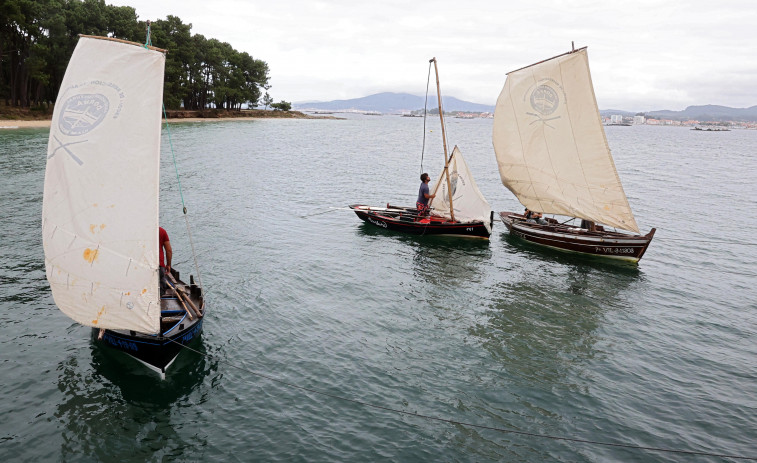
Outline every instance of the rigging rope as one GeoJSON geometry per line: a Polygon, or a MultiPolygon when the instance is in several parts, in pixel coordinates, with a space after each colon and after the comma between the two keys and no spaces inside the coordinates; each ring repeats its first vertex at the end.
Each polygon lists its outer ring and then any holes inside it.
{"type": "Polygon", "coordinates": [[[425,150],[426,130],[427,109],[428,93],[429,86],[430,82],[431,62],[429,62],[429,67],[427,81],[427,86],[426,90],[424,106],[423,127],[423,140],[421,160],[420,169],[420,174],[424,173],[423,172],[423,159],[425,150]]]}
{"type": "Polygon", "coordinates": [[[185,203],[175,155],[172,143],[171,133],[166,111],[165,104],[163,104],[163,110],[165,122],[165,127],[168,135],[169,145],[171,152],[181,199],[185,221],[196,272],[197,272],[199,286],[203,288],[201,276],[192,235],[190,224],[188,219],[187,210],[185,203]]]}
{"type": "MultiPolygon", "coordinates": [[[[181,180],[179,177],[179,168],[176,163],[176,155],[173,150],[173,140],[171,137],[171,129],[168,124],[168,115],[166,112],[166,106],[164,102],[163,107],[163,116],[166,122],[166,131],[168,134],[168,143],[171,148],[171,156],[173,159],[173,165],[176,172],[176,180],[179,185],[179,196],[181,196],[181,205],[184,212],[184,221],[187,226],[187,234],[189,237],[189,245],[192,250],[192,258],[195,264],[195,270],[197,273],[197,281],[202,289],[202,277],[200,274],[200,267],[197,263],[197,254],[195,251],[195,244],[192,238],[192,230],[189,225],[189,219],[187,215],[187,207],[184,203],[184,193],[181,188],[181,180]]],[[[150,22],[148,19],[147,24],[147,35],[145,38],[145,48],[152,47],[152,39],[150,36],[150,22]]]]}
{"type": "Polygon", "coordinates": [[[147,26],[146,41],[144,46],[146,49],[150,46],[152,46],[150,30],[151,24],[151,23],[148,19],[146,22],[147,26]]]}
{"type": "Polygon", "coordinates": [[[510,434],[514,434],[531,437],[605,446],[667,453],[671,453],[757,461],[757,456],[753,457],[698,451],[694,451],[666,448],[642,446],[630,444],[596,441],[584,439],[527,432],[471,423],[396,409],[334,394],[303,386],[298,385],[261,373],[256,372],[184,345],[171,339],[170,341],[178,344],[183,348],[208,358],[214,358],[220,362],[247,373],[296,389],[367,407],[391,412],[403,415],[434,421],[510,434]]]}
{"type": "MultiPolygon", "coordinates": [[[[165,118],[165,126],[169,141],[169,144],[175,169],[178,186],[188,235],[190,243],[191,250],[198,279],[199,286],[203,288],[201,276],[190,226],[187,213],[187,208],[184,201],[183,192],[179,175],[175,154],[173,147],[171,134],[165,104],[162,105],[164,120],[165,118]]],[[[146,39],[144,47],[147,48],[152,45],[150,31],[151,23],[148,19],[146,22],[147,26],[146,39]]]]}
{"type": "Polygon", "coordinates": [[[439,105],[439,113],[442,132],[443,138],[442,142],[443,142],[445,161],[445,171],[448,163],[451,159],[451,153],[449,154],[449,158],[447,158],[447,153],[449,144],[446,133],[446,124],[444,120],[443,113],[443,101],[439,84],[438,73],[437,74],[437,89],[439,105]]]}

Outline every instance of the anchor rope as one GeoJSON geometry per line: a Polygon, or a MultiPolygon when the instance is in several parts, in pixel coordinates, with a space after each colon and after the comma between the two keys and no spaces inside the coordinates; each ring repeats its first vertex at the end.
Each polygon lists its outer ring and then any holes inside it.
{"type": "Polygon", "coordinates": [[[744,460],[757,461],[757,456],[752,457],[748,456],[727,454],[712,452],[686,450],[658,447],[644,446],[622,443],[604,442],[578,438],[528,432],[472,423],[397,409],[335,394],[308,387],[302,386],[258,372],[249,369],[243,366],[232,363],[210,354],[196,350],[171,339],[170,341],[178,344],[183,348],[208,358],[213,359],[244,372],[289,387],[346,402],[352,403],[366,407],[376,409],[427,420],[441,422],[473,428],[538,438],[612,447],[652,451],[657,452],[704,456],[744,460]]]}

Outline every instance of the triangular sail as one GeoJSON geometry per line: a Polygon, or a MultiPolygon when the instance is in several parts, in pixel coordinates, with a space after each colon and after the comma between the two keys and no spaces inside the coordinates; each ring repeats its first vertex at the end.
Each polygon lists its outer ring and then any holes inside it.
{"type": "MultiPolygon", "coordinates": [[[[452,200],[455,220],[462,223],[468,223],[478,221],[483,221],[488,231],[491,232],[490,218],[491,212],[490,206],[478,188],[460,150],[455,146],[449,161],[450,182],[452,190],[452,200]]],[[[436,195],[430,203],[431,214],[437,216],[451,218],[449,202],[449,196],[445,173],[442,171],[438,178],[434,191],[436,195]]]]}
{"type": "Polygon", "coordinates": [[[552,213],[582,218],[638,233],[639,231],[621,184],[607,143],[595,97],[589,69],[587,51],[583,48],[510,73],[497,102],[494,119],[493,142],[502,182],[529,209],[545,213],[552,213]]]}
{"type": "Polygon", "coordinates": [[[150,333],[159,333],[160,302],[158,286],[158,196],[161,109],[165,55],[158,51],[115,41],[83,37],[79,41],[70,61],[55,105],[48,144],[42,217],[43,241],[47,276],[55,302],[64,313],[81,324],[107,329],[126,329],[150,333]]]}

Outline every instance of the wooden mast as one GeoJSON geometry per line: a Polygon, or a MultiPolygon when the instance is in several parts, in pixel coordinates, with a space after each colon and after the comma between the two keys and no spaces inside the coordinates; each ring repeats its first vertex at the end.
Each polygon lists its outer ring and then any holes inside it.
{"type": "Polygon", "coordinates": [[[440,115],[442,134],[442,138],[445,162],[444,165],[444,169],[448,190],[450,212],[451,220],[455,222],[454,214],[451,183],[448,168],[449,164],[447,143],[442,106],[442,101],[437,63],[435,57],[429,61],[434,63],[437,90],[439,114],[440,115]]]}

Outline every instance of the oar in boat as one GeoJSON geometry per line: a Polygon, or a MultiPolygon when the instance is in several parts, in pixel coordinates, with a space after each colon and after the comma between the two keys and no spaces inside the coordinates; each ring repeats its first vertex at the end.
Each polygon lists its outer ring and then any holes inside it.
{"type": "Polygon", "coordinates": [[[308,214],[301,215],[300,218],[306,218],[331,212],[338,210],[341,211],[348,211],[352,212],[356,211],[373,212],[398,212],[412,214],[414,209],[410,208],[390,206],[386,207],[361,206],[356,208],[346,207],[330,207],[325,211],[320,211],[308,214]]]}
{"type": "Polygon", "coordinates": [[[164,278],[165,283],[171,288],[182,306],[187,314],[190,320],[194,320],[195,316],[199,317],[199,315],[191,301],[187,298],[186,300],[192,308],[190,310],[185,302],[185,301],[180,292],[175,285],[175,284],[170,281],[168,277],[168,272],[164,278]]]}
{"type": "Polygon", "coordinates": [[[185,288],[181,287],[170,272],[167,275],[167,276],[173,284],[176,289],[183,295],[185,300],[192,308],[199,317],[203,316],[202,312],[200,311],[191,299],[189,294],[185,288]]]}

